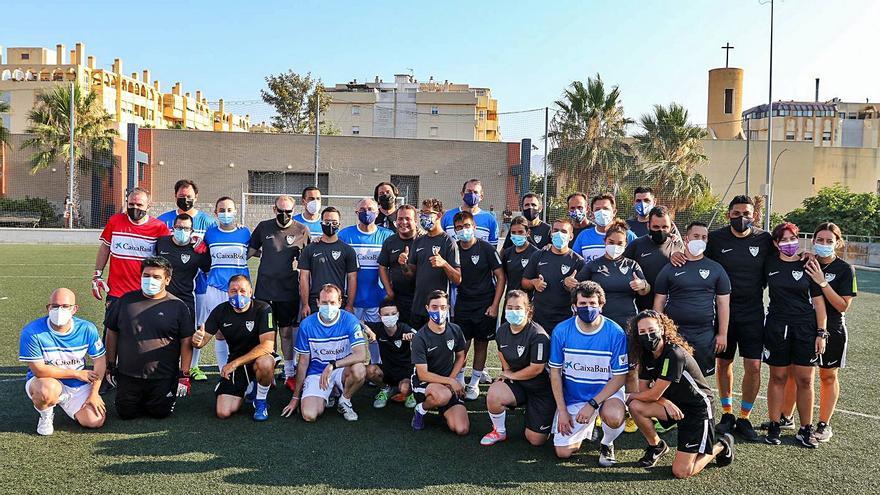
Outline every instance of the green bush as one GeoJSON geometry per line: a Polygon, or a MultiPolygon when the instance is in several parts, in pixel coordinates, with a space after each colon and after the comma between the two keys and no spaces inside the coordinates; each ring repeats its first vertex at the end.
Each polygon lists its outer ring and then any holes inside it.
{"type": "Polygon", "coordinates": [[[44,198],[32,198],[27,196],[23,199],[0,198],[0,216],[4,213],[31,213],[40,215],[40,221],[38,225],[41,227],[51,227],[60,225],[59,216],[56,212],[55,208],[51,202],[44,198]]]}
{"type": "Polygon", "coordinates": [[[821,189],[816,196],[806,198],[803,202],[803,207],[794,210],[785,215],[785,219],[798,225],[803,232],[811,232],[822,222],[831,221],[839,225],[845,235],[880,236],[880,196],[873,193],[854,193],[844,186],[836,185],[821,189]]]}

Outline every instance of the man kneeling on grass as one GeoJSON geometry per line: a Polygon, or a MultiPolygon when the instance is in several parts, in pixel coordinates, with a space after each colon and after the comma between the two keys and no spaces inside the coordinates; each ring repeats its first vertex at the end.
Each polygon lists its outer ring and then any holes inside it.
{"type": "Polygon", "coordinates": [[[384,408],[390,398],[396,402],[405,402],[406,407],[415,408],[415,398],[411,391],[411,376],[412,372],[411,355],[411,342],[415,334],[414,330],[406,323],[399,320],[400,313],[394,300],[387,298],[379,306],[379,315],[381,322],[364,322],[375,335],[381,359],[378,364],[370,364],[367,368],[367,379],[381,388],[375,397],[373,405],[376,408],[384,408]],[[391,394],[396,390],[397,394],[391,394]]]}

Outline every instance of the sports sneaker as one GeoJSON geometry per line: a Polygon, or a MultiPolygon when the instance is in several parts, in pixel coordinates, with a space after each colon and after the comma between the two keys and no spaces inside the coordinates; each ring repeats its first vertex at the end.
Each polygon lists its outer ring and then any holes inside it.
{"type": "Polygon", "coordinates": [[[729,413],[724,413],[721,418],[719,422],[716,424],[715,429],[717,433],[722,434],[733,433],[736,423],[736,418],[733,414],[729,413]]]}
{"type": "Polygon", "coordinates": [[[344,419],[348,421],[358,421],[358,416],[353,407],[352,403],[344,403],[340,400],[337,407],[338,412],[343,415],[344,419]]]}
{"type": "Polygon", "coordinates": [[[190,378],[194,381],[200,382],[201,381],[207,381],[208,379],[207,375],[198,367],[192,367],[190,370],[190,378]]]}
{"type": "Polygon", "coordinates": [[[627,433],[633,433],[638,431],[638,427],[636,423],[632,417],[627,413],[625,421],[625,426],[624,431],[627,433]]]}
{"type": "Polygon", "coordinates": [[[747,440],[753,442],[758,440],[759,436],[753,427],[751,421],[747,418],[737,418],[736,421],[734,430],[747,440]]]}
{"type": "Polygon", "coordinates": [[[258,399],[254,401],[254,405],[255,411],[253,415],[253,420],[261,422],[269,419],[267,399],[258,399]]]}
{"type": "Polygon", "coordinates": [[[414,410],[414,414],[411,423],[412,428],[417,431],[423,430],[425,428],[424,419],[425,415],[418,412],[418,410],[414,410]]]}
{"type": "Polygon", "coordinates": [[[416,400],[413,394],[410,394],[406,399],[404,404],[406,408],[412,409],[416,407],[416,400]]]}
{"type": "Polygon", "coordinates": [[[764,439],[765,443],[773,445],[777,445],[781,444],[781,425],[777,422],[770,422],[767,431],[766,435],[764,439]]]}
{"type": "Polygon", "coordinates": [[[724,467],[730,465],[734,459],[734,436],[730,433],[725,433],[717,440],[724,446],[724,450],[717,455],[715,459],[716,463],[719,467],[724,467]]]}
{"type": "Polygon", "coordinates": [[[663,434],[675,429],[678,425],[677,423],[673,423],[668,426],[664,426],[660,421],[655,418],[654,421],[654,425],[655,431],[659,434],[663,434]]]}
{"type": "Polygon", "coordinates": [[[600,453],[598,462],[600,466],[605,467],[610,467],[616,464],[617,461],[615,457],[613,444],[611,445],[600,444],[600,453]]]}
{"type": "Polygon", "coordinates": [[[45,415],[41,414],[38,423],[36,431],[39,435],[46,436],[52,435],[54,432],[54,409],[45,415]]]}
{"type": "Polygon", "coordinates": [[[507,437],[506,433],[499,433],[494,427],[491,432],[487,434],[481,439],[480,444],[484,446],[490,446],[500,442],[506,441],[507,437]]]}
{"type": "Polygon", "coordinates": [[[828,442],[832,438],[833,434],[831,426],[824,422],[819,422],[813,435],[813,436],[818,442],[823,443],[828,442]]]}
{"type": "Polygon", "coordinates": [[[479,397],[480,393],[479,387],[475,386],[467,385],[465,388],[465,399],[469,401],[475,400],[479,397]]]}
{"type": "Polygon", "coordinates": [[[813,425],[803,425],[798,431],[796,438],[802,446],[814,449],[818,447],[818,442],[816,438],[814,438],[813,425]]]}
{"type": "Polygon", "coordinates": [[[648,446],[645,450],[643,457],[638,462],[641,467],[647,468],[654,467],[663,455],[669,452],[669,448],[666,442],[661,439],[657,446],[648,446]]]}
{"type": "Polygon", "coordinates": [[[488,371],[484,370],[480,379],[480,384],[490,384],[494,381],[493,380],[491,376],[488,372],[488,371]]]}
{"type": "MultiPolygon", "coordinates": [[[[792,417],[787,417],[782,415],[779,422],[780,429],[794,430],[795,426],[792,417]]],[[[760,424],[759,429],[764,430],[768,430],[770,425],[771,421],[767,421],[760,424]]]]}
{"type": "Polygon", "coordinates": [[[336,395],[331,395],[326,401],[326,405],[328,408],[332,408],[336,406],[338,398],[338,396],[336,395]]]}
{"type": "Polygon", "coordinates": [[[284,381],[284,387],[293,392],[295,391],[296,383],[296,378],[292,376],[291,377],[287,377],[284,381]]]}
{"type": "Polygon", "coordinates": [[[390,391],[390,387],[384,387],[377,393],[374,399],[373,407],[379,409],[383,408],[386,406],[389,399],[388,392],[390,391]]]}

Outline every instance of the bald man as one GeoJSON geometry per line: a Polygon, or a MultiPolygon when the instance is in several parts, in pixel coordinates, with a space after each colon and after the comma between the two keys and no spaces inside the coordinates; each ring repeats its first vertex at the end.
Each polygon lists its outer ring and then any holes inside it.
{"type": "Polygon", "coordinates": [[[54,431],[54,407],[59,404],[69,417],[85,428],[100,428],[107,418],[105,405],[98,392],[106,367],[105,350],[96,326],[89,321],[74,317],[78,309],[74,293],[65,287],[54,290],[46,307],[48,314],[29,323],[21,330],[19,360],[27,364],[29,369],[26,376],[25,391],[40,416],[36,432],[41,435],[51,435],[54,431]],[[87,354],[91,359],[94,369],[89,371],[85,367],[87,354]]]}

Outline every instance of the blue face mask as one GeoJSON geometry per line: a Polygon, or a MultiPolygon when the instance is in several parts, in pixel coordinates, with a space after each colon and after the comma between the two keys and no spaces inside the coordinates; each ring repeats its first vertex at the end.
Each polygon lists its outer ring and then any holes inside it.
{"type": "Polygon", "coordinates": [[[644,202],[640,201],[635,204],[635,211],[638,216],[643,217],[647,216],[650,211],[653,207],[653,204],[649,202],[644,202]]]}
{"type": "Polygon", "coordinates": [[[456,238],[463,242],[469,242],[473,239],[474,235],[473,229],[464,228],[456,232],[456,238]]]}
{"type": "Polygon", "coordinates": [[[506,310],[505,315],[505,319],[513,326],[519,326],[523,324],[526,320],[526,310],[506,310]]]}
{"type": "Polygon", "coordinates": [[[525,245],[527,241],[527,236],[523,235],[518,235],[512,234],[510,237],[512,244],[517,247],[521,247],[525,245]]]}
{"type": "Polygon", "coordinates": [[[364,225],[370,225],[374,223],[377,217],[378,213],[374,211],[368,210],[363,211],[358,211],[358,217],[359,221],[364,225]]]}
{"type": "Polygon", "coordinates": [[[466,205],[470,207],[473,207],[479,204],[480,200],[480,195],[474,192],[468,192],[463,195],[463,200],[466,205]]]}
{"type": "Polygon", "coordinates": [[[191,237],[192,232],[188,230],[180,229],[173,229],[173,235],[174,239],[178,244],[182,245],[189,244],[191,237]]]}
{"type": "Polygon", "coordinates": [[[252,299],[249,296],[237,294],[228,298],[229,303],[236,309],[243,309],[249,305],[252,299]]]}
{"type": "Polygon", "coordinates": [[[833,245],[814,244],[813,247],[814,252],[817,256],[825,258],[833,255],[835,251],[835,246],[833,245]]]}
{"type": "Polygon", "coordinates": [[[569,211],[569,217],[571,218],[578,224],[582,223],[586,218],[586,212],[579,209],[575,209],[577,210],[569,211]]]}
{"type": "Polygon", "coordinates": [[[330,321],[335,319],[339,313],[340,309],[338,306],[327,304],[323,305],[319,305],[319,312],[321,317],[326,321],[330,321]]]}
{"type": "Polygon", "coordinates": [[[603,227],[609,224],[613,217],[612,212],[605,209],[596,210],[593,214],[596,224],[603,227]]]}
{"type": "Polygon", "coordinates": [[[428,215],[420,214],[419,219],[420,225],[425,231],[429,231],[434,228],[435,222],[432,215],[428,215]]]}
{"type": "Polygon", "coordinates": [[[161,292],[162,288],[162,281],[151,277],[142,277],[141,282],[141,287],[144,294],[148,296],[153,296],[161,292]]]}
{"type": "Polygon", "coordinates": [[[592,323],[598,318],[601,313],[601,307],[596,307],[588,306],[586,307],[577,307],[576,310],[578,318],[584,322],[588,324],[592,323]]]}
{"type": "Polygon", "coordinates": [[[429,317],[435,324],[440,325],[446,322],[447,316],[447,311],[431,311],[427,311],[429,317]]]}
{"type": "Polygon", "coordinates": [[[235,220],[235,213],[231,212],[222,212],[217,214],[218,221],[224,225],[231,225],[235,220]]]}
{"type": "Polygon", "coordinates": [[[553,232],[551,235],[551,240],[553,245],[556,249],[560,250],[567,246],[569,241],[568,234],[564,232],[553,232]]]}

